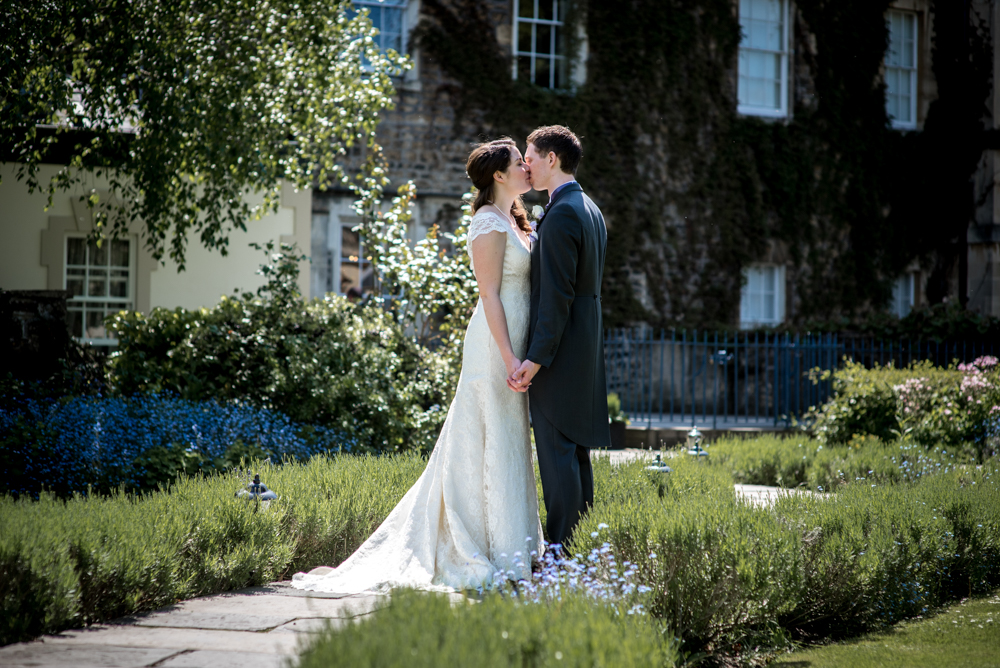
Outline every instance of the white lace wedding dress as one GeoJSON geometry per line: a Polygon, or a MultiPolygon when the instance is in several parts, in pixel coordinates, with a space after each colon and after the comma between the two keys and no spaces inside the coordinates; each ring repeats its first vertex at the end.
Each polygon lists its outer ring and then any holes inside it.
{"type": "MultiPolygon", "coordinates": [[[[507,372],[498,347],[491,334],[480,301],[471,319],[464,339],[463,364],[454,399],[425,471],[376,531],[353,555],[335,569],[319,568],[293,576],[294,588],[337,593],[384,592],[398,586],[450,591],[489,585],[497,571],[514,571],[515,578],[530,577],[530,550],[539,548],[541,530],[529,433],[527,394],[512,392],[506,385],[507,372]],[[520,569],[514,563],[517,552],[524,565],[520,569]]],[[[479,235],[497,230],[507,235],[500,294],[515,355],[521,360],[526,352],[530,289],[530,252],[509,220],[495,213],[479,212],[473,217],[468,234],[469,243],[479,235]]]]}

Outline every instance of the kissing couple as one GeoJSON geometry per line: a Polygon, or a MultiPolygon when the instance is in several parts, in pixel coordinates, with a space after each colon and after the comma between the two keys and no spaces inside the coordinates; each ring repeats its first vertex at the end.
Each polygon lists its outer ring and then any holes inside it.
{"type": "Polygon", "coordinates": [[[293,587],[337,593],[383,592],[399,587],[451,591],[489,587],[496,572],[515,579],[530,578],[531,562],[545,550],[540,523],[529,426],[529,407],[547,515],[546,532],[549,544],[564,544],[593,500],[593,479],[589,449],[610,446],[600,297],[607,236],[603,215],[574,178],[584,152],[577,136],[564,126],[545,126],[530,133],[523,157],[513,140],[505,138],[478,145],[467,159],[466,171],[477,191],[467,241],[480,297],[465,334],[462,367],[454,399],[425,471],[369,539],[337,568],[322,567],[293,576],[293,587]],[[531,189],[548,192],[548,203],[537,221],[530,222],[520,197],[531,189]]]}

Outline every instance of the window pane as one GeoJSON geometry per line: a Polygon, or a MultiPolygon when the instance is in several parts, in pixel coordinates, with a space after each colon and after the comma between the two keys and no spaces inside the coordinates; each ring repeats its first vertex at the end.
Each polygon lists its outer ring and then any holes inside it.
{"type": "Polygon", "coordinates": [[[533,50],[532,41],[533,24],[526,22],[519,22],[518,27],[518,44],[517,46],[518,52],[525,53],[529,53],[533,50]]]}
{"type": "Polygon", "coordinates": [[[539,86],[548,87],[550,86],[550,61],[548,58],[540,57],[536,57],[535,62],[535,72],[534,83],[539,86]]]}
{"type": "Polygon", "coordinates": [[[127,281],[123,280],[112,280],[110,283],[110,296],[112,297],[127,298],[127,281]]]}
{"type": "Polygon", "coordinates": [[[553,20],[554,18],[554,4],[553,0],[537,0],[538,4],[538,19],[553,20]]]}
{"type": "Polygon", "coordinates": [[[360,290],[359,267],[357,263],[346,263],[341,263],[340,293],[352,296],[351,292],[352,287],[355,293],[353,296],[361,296],[360,290]]]}
{"type": "Polygon", "coordinates": [[[760,21],[750,21],[748,27],[749,38],[747,46],[751,48],[760,49],[768,48],[768,44],[767,35],[769,26],[765,23],[760,21]]]}
{"type": "Polygon", "coordinates": [[[123,267],[129,267],[129,240],[115,240],[111,242],[111,262],[112,266],[123,267]]]}
{"type": "Polygon", "coordinates": [[[67,265],[84,265],[86,261],[86,243],[85,239],[79,238],[69,238],[67,241],[67,265]]]}
{"type": "Polygon", "coordinates": [[[69,293],[70,298],[81,296],[83,295],[83,289],[84,279],[81,277],[71,277],[67,276],[66,289],[69,293]]]}
{"type": "Polygon", "coordinates": [[[552,54],[552,47],[551,43],[552,35],[552,29],[550,25],[537,24],[536,31],[535,51],[539,54],[552,54]]]}
{"type": "Polygon", "coordinates": [[[108,243],[106,241],[99,247],[92,241],[88,246],[89,255],[88,262],[91,266],[107,266],[108,262],[108,243]]]}
{"type": "Polygon", "coordinates": [[[86,331],[85,336],[88,338],[106,338],[105,329],[103,325],[104,315],[104,304],[95,304],[93,310],[88,309],[86,315],[86,331]]]}
{"type": "Polygon", "coordinates": [[[520,17],[529,18],[533,18],[535,15],[535,0],[520,0],[518,13],[520,17]]]}
{"type": "Polygon", "coordinates": [[[356,261],[360,253],[360,242],[359,233],[352,230],[350,226],[342,226],[341,256],[356,261]]]}
{"type": "Polygon", "coordinates": [[[363,263],[361,267],[361,274],[362,292],[365,294],[370,294],[374,292],[374,280],[375,276],[373,266],[369,263],[363,263]]]}
{"type": "Polygon", "coordinates": [[[531,63],[531,56],[518,56],[518,79],[530,82],[532,80],[531,63]]]}
{"type": "Polygon", "coordinates": [[[92,297],[102,297],[106,296],[107,284],[107,280],[106,275],[92,270],[89,275],[87,296],[92,297]]]}
{"type": "Polygon", "coordinates": [[[83,336],[83,314],[81,310],[75,309],[67,309],[67,323],[71,336],[79,338],[83,336]]]}

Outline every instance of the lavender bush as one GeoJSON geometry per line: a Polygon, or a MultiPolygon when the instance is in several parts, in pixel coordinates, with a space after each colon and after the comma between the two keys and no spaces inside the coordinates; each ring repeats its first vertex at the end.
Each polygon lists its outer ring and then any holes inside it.
{"type": "Polygon", "coordinates": [[[190,401],[163,394],[155,394],[130,397],[74,397],[56,401],[32,398],[12,399],[0,408],[0,459],[4,468],[1,492],[36,495],[44,487],[62,495],[94,489],[107,490],[124,484],[129,489],[143,490],[168,481],[177,473],[226,468],[243,456],[305,459],[318,452],[333,450],[351,451],[352,443],[337,431],[325,427],[297,424],[281,413],[236,402],[190,401]]]}

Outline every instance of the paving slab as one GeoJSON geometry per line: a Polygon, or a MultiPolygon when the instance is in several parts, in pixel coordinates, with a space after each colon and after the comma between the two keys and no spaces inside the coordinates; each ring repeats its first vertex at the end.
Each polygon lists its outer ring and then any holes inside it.
{"type": "Polygon", "coordinates": [[[234,651],[268,654],[292,655],[298,646],[296,634],[179,628],[145,627],[129,624],[92,627],[81,630],[68,631],[55,636],[45,636],[45,644],[70,648],[79,644],[145,648],[171,649],[177,652],[184,650],[205,650],[234,651]]]}
{"type": "Polygon", "coordinates": [[[109,646],[102,644],[81,643],[71,646],[39,640],[34,642],[11,645],[0,648],[0,664],[5,668],[22,668],[44,666],[56,668],[66,667],[79,668],[138,668],[151,665],[178,654],[179,650],[170,648],[146,648],[109,646]]]}
{"type": "Polygon", "coordinates": [[[285,668],[291,664],[289,658],[276,655],[264,655],[245,652],[230,652],[207,650],[183,652],[157,664],[158,668],[285,668]]]}
{"type": "Polygon", "coordinates": [[[136,620],[136,626],[243,631],[253,631],[257,632],[270,630],[294,620],[295,616],[258,615],[234,613],[162,612],[151,614],[136,620]]]}
{"type": "Polygon", "coordinates": [[[273,629],[270,633],[305,633],[305,634],[321,632],[329,628],[338,629],[348,624],[364,618],[364,615],[351,618],[322,618],[298,619],[273,629]]]}
{"type": "Polygon", "coordinates": [[[237,593],[219,595],[187,600],[137,618],[137,623],[148,625],[173,625],[160,622],[165,617],[181,618],[192,615],[243,615],[248,617],[248,622],[253,622],[252,617],[287,618],[282,621],[260,628],[248,628],[244,630],[261,630],[282,624],[299,617],[349,617],[370,612],[388,598],[384,596],[374,595],[341,596],[337,598],[288,596],[268,593],[237,593]],[[146,623],[147,618],[155,621],[146,623]]]}
{"type": "Polygon", "coordinates": [[[761,507],[772,507],[779,498],[787,496],[807,494],[814,494],[810,491],[798,489],[789,489],[756,485],[746,485],[738,484],[733,486],[736,495],[753,505],[761,507]]]}

